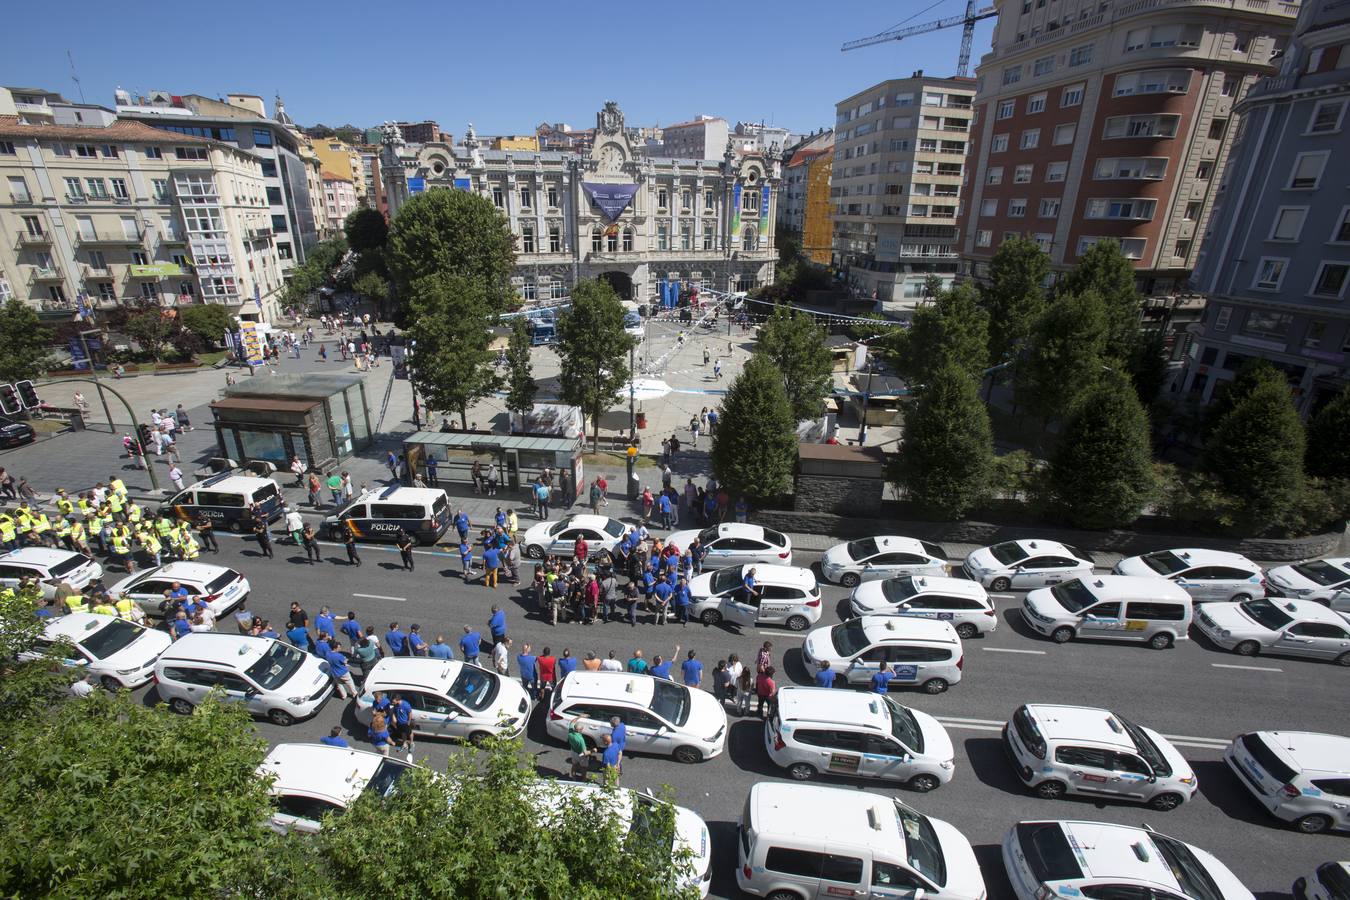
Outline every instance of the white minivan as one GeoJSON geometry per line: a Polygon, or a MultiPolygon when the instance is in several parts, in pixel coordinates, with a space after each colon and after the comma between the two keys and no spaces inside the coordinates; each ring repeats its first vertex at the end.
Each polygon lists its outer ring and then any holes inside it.
{"type": "Polygon", "coordinates": [[[1192,598],[1179,586],[1157,578],[1111,575],[1099,575],[1073,579],[1054,586],[1031,591],[1023,600],[1024,619],[1033,629],[1060,644],[1076,638],[1144,642],[1156,649],[1167,649],[1179,640],[1185,640],[1192,617],[1192,598]]]}
{"type": "Polygon", "coordinates": [[[737,885],[748,894],[780,900],[811,900],[844,897],[900,898],[921,896],[935,900],[983,900],[987,895],[979,865],[970,842],[952,824],[924,815],[896,799],[876,793],[804,784],[760,781],[751,788],[738,827],[737,885]]]}
{"type": "Polygon", "coordinates": [[[1331,829],[1350,830],[1350,737],[1306,732],[1262,731],[1238,735],[1224,753],[1225,761],[1242,783],[1269,813],[1304,833],[1318,833],[1331,829]]]}
{"type": "Polygon", "coordinates": [[[327,665],[314,656],[288,644],[271,638],[214,632],[193,632],[178,639],[161,655],[156,665],[154,679],[159,695],[175,713],[187,715],[215,689],[221,689],[225,700],[242,704],[253,714],[282,727],[310,717],[320,710],[334,692],[334,685],[327,671],[327,665]]]}

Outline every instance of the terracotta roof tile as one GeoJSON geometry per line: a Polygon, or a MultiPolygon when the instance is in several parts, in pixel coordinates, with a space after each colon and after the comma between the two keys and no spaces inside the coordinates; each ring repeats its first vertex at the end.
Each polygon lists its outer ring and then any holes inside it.
{"type": "Polygon", "coordinates": [[[324,170],[321,174],[321,180],[328,181],[339,181],[352,182],[352,176],[335,173],[329,170],[324,170]]]}
{"type": "Polygon", "coordinates": [[[0,138],[36,138],[43,139],[101,141],[137,141],[172,144],[195,143],[215,143],[205,138],[165,131],[137,121],[119,119],[107,127],[87,127],[56,125],[34,125],[22,123],[17,116],[0,116],[0,138]]]}

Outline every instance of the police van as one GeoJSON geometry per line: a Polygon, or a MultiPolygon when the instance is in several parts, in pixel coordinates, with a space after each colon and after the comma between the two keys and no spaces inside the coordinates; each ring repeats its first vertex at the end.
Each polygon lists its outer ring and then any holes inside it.
{"type": "Polygon", "coordinates": [[[268,522],[273,521],[281,515],[282,498],[277,485],[272,479],[229,473],[223,473],[192,485],[177,494],[160,508],[161,515],[167,513],[182,520],[192,521],[200,514],[207,516],[216,527],[224,527],[233,532],[238,533],[252,528],[251,504],[258,503],[268,522]]]}
{"type": "Polygon", "coordinates": [[[322,524],[323,532],[333,540],[343,540],[349,530],[359,541],[395,540],[400,531],[405,531],[423,544],[434,544],[448,528],[452,518],[447,494],[442,489],[392,486],[364,493],[335,515],[327,517],[322,524]]]}

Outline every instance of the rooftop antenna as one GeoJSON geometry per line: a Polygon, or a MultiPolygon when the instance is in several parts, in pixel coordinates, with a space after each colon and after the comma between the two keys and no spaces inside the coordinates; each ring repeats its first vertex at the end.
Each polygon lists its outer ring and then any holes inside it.
{"type": "Polygon", "coordinates": [[[82,86],[76,70],[72,52],[68,48],[67,52],[68,58],[70,64],[72,81],[76,84],[79,94],[81,104],[85,103],[85,98],[83,94],[82,86]]]}

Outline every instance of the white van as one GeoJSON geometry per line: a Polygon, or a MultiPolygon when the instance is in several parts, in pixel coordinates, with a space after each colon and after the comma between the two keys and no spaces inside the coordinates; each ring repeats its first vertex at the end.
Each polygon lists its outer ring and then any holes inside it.
{"type": "Polygon", "coordinates": [[[358,540],[395,540],[401,531],[407,533],[424,545],[434,544],[447,530],[452,519],[446,492],[442,489],[393,486],[365,492],[338,513],[324,518],[321,530],[332,540],[341,542],[349,531],[358,540]]]}
{"type": "Polygon", "coordinates": [[[739,822],[737,884],[746,894],[783,900],[848,897],[921,897],[937,900],[983,900],[987,894],[977,859],[969,842],[952,824],[925,816],[900,801],[880,794],[820,786],[762,781],[752,787],[739,822]]]}
{"type": "Polygon", "coordinates": [[[1350,737],[1306,732],[1264,731],[1238,735],[1224,753],[1225,761],[1242,783],[1271,815],[1288,823],[1303,833],[1318,833],[1331,829],[1350,830],[1350,737]]]}
{"type": "Polygon", "coordinates": [[[1076,638],[1146,642],[1155,649],[1167,649],[1179,640],[1185,640],[1192,617],[1192,598],[1182,587],[1162,579],[1142,576],[1098,575],[1073,579],[1054,586],[1031,591],[1023,600],[1024,619],[1033,629],[1060,644],[1076,638]]]}
{"type": "Polygon", "coordinates": [[[275,481],[271,479],[230,473],[222,473],[192,485],[176,494],[159,508],[159,513],[185,521],[193,521],[200,513],[209,518],[215,527],[223,527],[236,534],[253,528],[252,504],[257,503],[268,521],[273,521],[282,515],[282,497],[275,481]]]}
{"type": "Polygon", "coordinates": [[[243,704],[251,713],[282,727],[310,717],[321,709],[334,692],[334,685],[327,671],[327,663],[284,642],[270,638],[212,632],[188,633],[173,643],[156,662],[154,679],[159,695],[175,713],[187,715],[215,688],[221,688],[226,700],[243,704]]]}

